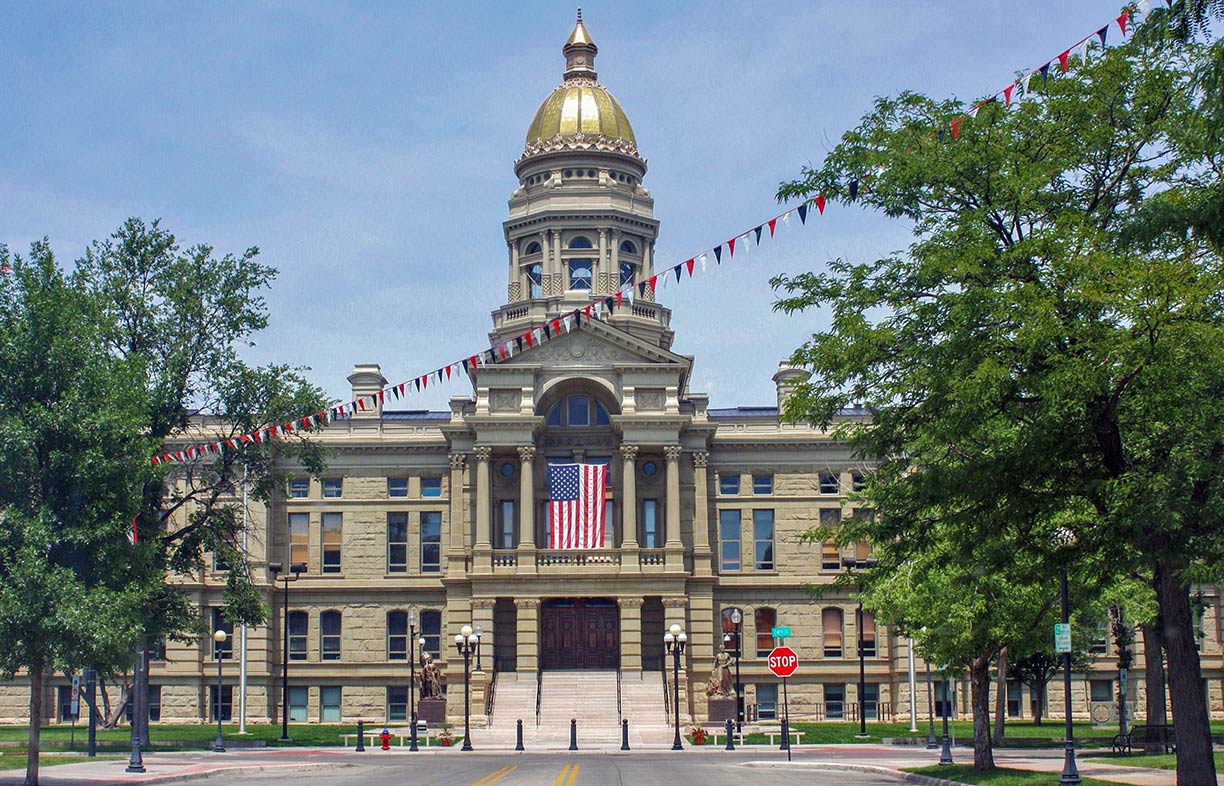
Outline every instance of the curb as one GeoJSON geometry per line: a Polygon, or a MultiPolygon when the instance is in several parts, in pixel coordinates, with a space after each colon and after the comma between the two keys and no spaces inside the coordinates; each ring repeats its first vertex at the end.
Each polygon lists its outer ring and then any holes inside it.
{"type": "Polygon", "coordinates": [[[880,766],[829,763],[819,762],[748,762],[743,765],[749,767],[818,769],[823,770],[859,772],[870,774],[888,775],[902,782],[916,784],[920,786],[968,786],[960,782],[911,773],[880,766]]]}
{"type": "MultiPolygon", "coordinates": [[[[79,783],[101,786],[114,786],[118,784],[172,784],[203,780],[221,775],[230,775],[241,776],[257,774],[319,771],[352,767],[350,763],[329,763],[243,765],[235,767],[219,767],[209,771],[174,774],[147,775],[131,774],[128,778],[109,780],[90,778],[79,783]]],[[[47,780],[54,784],[61,779],[55,774],[40,770],[40,780],[47,780]]],[[[21,784],[24,776],[6,783],[21,784]]],[[[68,777],[81,778],[80,774],[68,777]]],[[[5,784],[6,780],[0,779],[0,784],[5,784]]]]}

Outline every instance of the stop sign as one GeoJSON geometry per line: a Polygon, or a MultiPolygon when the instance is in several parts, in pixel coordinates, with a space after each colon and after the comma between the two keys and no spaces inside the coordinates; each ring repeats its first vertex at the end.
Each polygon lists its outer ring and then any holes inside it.
{"type": "Polygon", "coordinates": [[[796,671],[798,663],[797,655],[789,646],[778,646],[771,651],[768,657],[768,666],[772,673],[779,677],[789,677],[796,671]]]}

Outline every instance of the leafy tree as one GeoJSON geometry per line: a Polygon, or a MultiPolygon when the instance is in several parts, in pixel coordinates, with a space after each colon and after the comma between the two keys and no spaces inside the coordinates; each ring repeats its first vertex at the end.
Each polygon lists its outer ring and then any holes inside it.
{"type": "Polygon", "coordinates": [[[106,351],[104,313],[85,288],[60,270],[46,241],[33,244],[28,258],[13,257],[0,245],[0,268],[11,271],[0,278],[0,467],[0,629],[0,674],[9,679],[23,668],[30,678],[30,718],[26,785],[37,786],[45,677],[57,670],[68,672],[91,664],[121,662],[137,626],[138,601],[151,578],[138,567],[125,535],[138,508],[142,483],[149,476],[147,456],[155,443],[142,434],[144,402],[135,365],[106,351]]]}
{"type": "MultiPolygon", "coordinates": [[[[1008,108],[988,102],[971,118],[962,103],[909,93],[881,99],[820,165],[780,188],[779,196],[855,201],[912,224],[915,240],[908,250],[871,262],[832,261],[825,272],[779,277],[784,312],[829,307],[833,324],[797,349],[792,360],[814,372],[787,404],[788,416],[829,425],[840,408],[862,401],[874,415],[870,428],[842,425],[837,433],[880,467],[867,490],[881,516],[859,532],[883,547],[893,569],[931,554],[953,557],[964,551],[989,572],[999,567],[984,541],[998,540],[1037,562],[1022,591],[1062,560],[1082,588],[1107,587],[1117,576],[1150,575],[1167,649],[1181,784],[1215,783],[1206,710],[1191,630],[1190,585],[1217,577],[1224,560],[1224,476],[1224,266],[1215,239],[1192,224],[1177,232],[1154,217],[1161,195],[1219,179],[1214,139],[1199,115],[1204,93],[1195,87],[1211,65],[1201,44],[1159,36],[1140,37],[1076,67],[1071,77],[1031,82],[1039,94],[1008,108]],[[1051,549],[1060,532],[1073,535],[1074,546],[1051,549]]],[[[969,575],[957,583],[926,575],[923,592],[963,595],[975,587],[969,575]]],[[[867,588],[884,610],[898,589],[882,577],[867,588]]],[[[975,765],[990,766],[975,742],[975,765]]],[[[1046,580],[1045,604],[1051,602],[1056,584],[1046,580]]]]}

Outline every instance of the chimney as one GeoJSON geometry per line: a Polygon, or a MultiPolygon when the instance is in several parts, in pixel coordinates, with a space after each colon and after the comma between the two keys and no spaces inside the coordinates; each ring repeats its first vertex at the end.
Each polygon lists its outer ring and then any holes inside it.
{"type": "Polygon", "coordinates": [[[772,378],[776,385],[777,397],[777,403],[780,419],[784,410],[785,404],[797,385],[807,382],[810,377],[810,372],[803,368],[792,365],[787,362],[780,362],[778,370],[772,378]]]}
{"type": "MultiPolygon", "coordinates": [[[[357,401],[363,397],[376,396],[379,391],[386,387],[387,381],[381,373],[381,367],[377,364],[356,364],[353,372],[347,378],[351,386],[353,400],[357,401]]],[[[365,411],[358,406],[351,417],[355,420],[381,418],[382,410],[382,404],[375,398],[372,405],[368,398],[364,401],[365,411]]]]}

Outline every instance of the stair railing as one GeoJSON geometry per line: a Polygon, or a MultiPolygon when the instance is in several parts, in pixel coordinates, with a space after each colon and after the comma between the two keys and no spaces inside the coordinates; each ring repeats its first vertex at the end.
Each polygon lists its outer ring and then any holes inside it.
{"type": "Polygon", "coordinates": [[[540,725],[542,690],[542,670],[537,669],[537,688],[536,695],[535,718],[536,727],[540,727],[540,725]]]}
{"type": "Polygon", "coordinates": [[[668,688],[668,678],[666,668],[662,672],[663,696],[665,713],[668,727],[673,725],[672,713],[670,706],[671,694],[668,688]]]}
{"type": "Polygon", "coordinates": [[[620,668],[618,667],[616,672],[617,688],[617,702],[618,724],[623,721],[622,688],[622,673],[620,668]]]}
{"type": "Polygon", "coordinates": [[[491,726],[494,708],[498,670],[494,668],[487,688],[486,699],[486,727],[491,726]]]}

